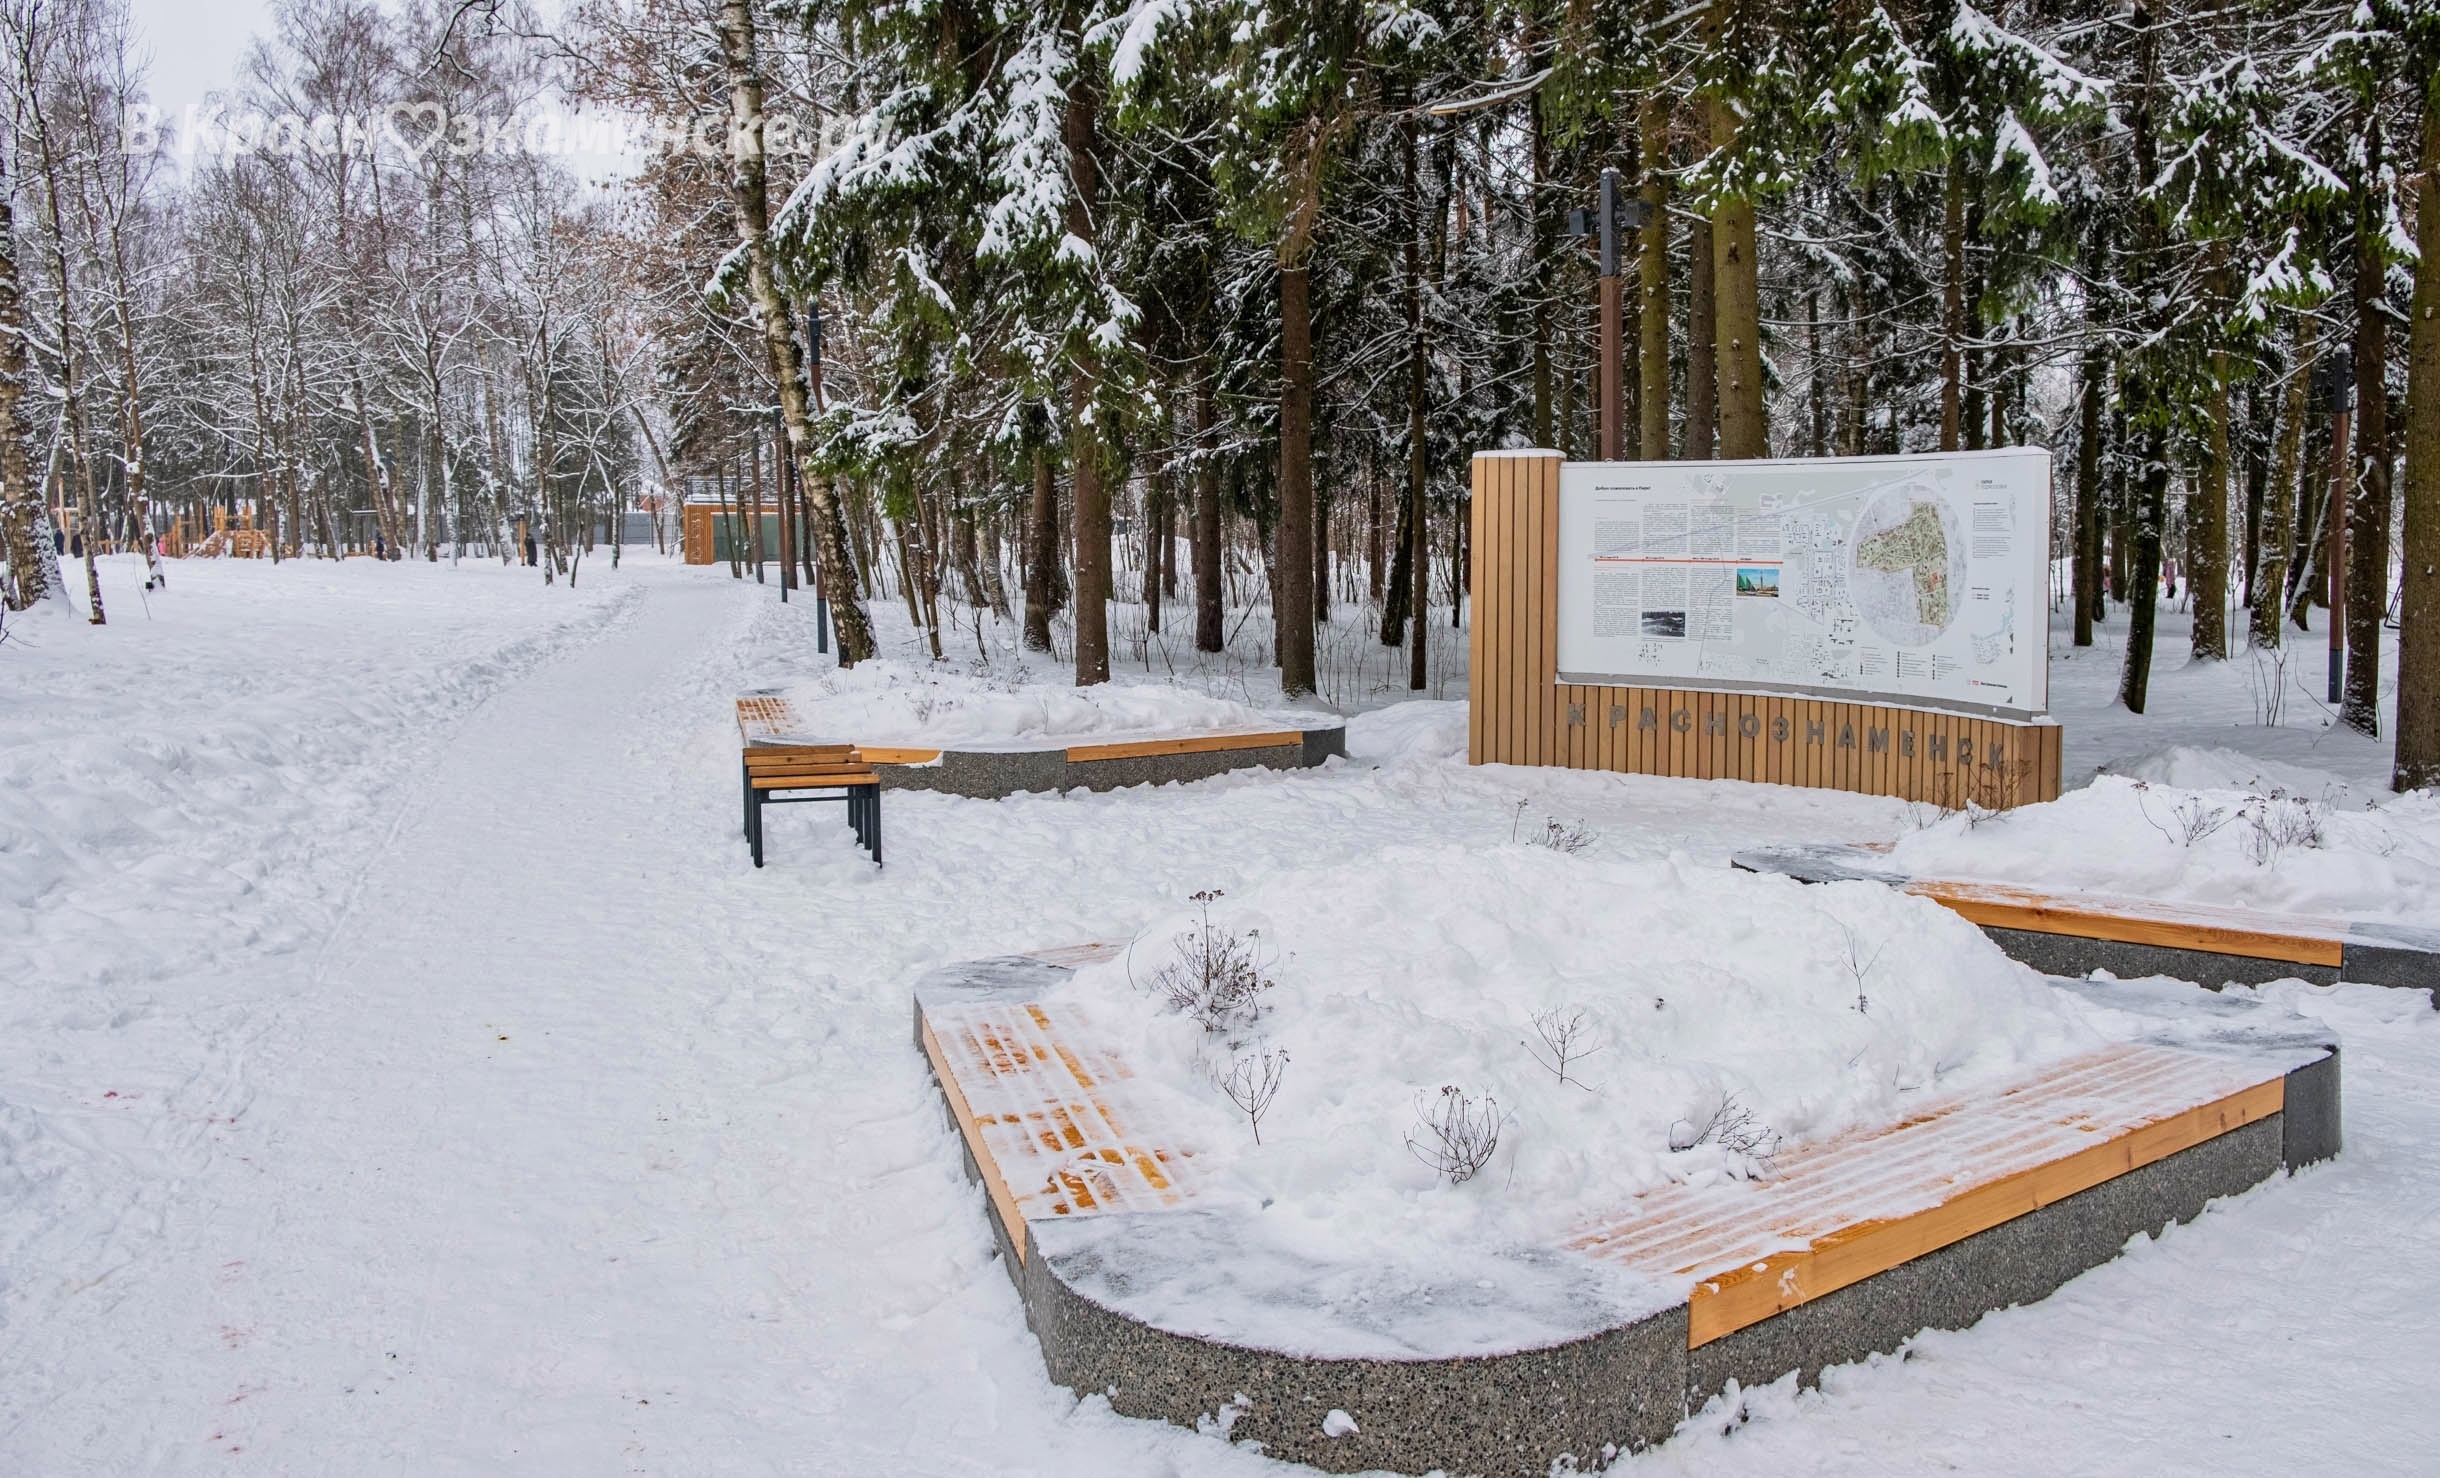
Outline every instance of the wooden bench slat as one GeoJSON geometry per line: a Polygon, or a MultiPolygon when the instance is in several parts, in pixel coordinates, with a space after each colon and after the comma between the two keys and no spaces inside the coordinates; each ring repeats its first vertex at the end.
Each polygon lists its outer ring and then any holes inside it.
{"type": "Polygon", "coordinates": [[[877,775],[869,770],[817,774],[802,774],[788,773],[769,775],[758,774],[752,777],[752,785],[758,790],[805,788],[841,788],[879,784],[877,775]]]}
{"type": "Polygon", "coordinates": [[[1279,747],[1303,744],[1303,731],[1274,731],[1262,733],[1209,734],[1150,740],[1069,746],[1065,757],[1072,762],[1080,762],[1202,752],[1279,747]]]}
{"type": "Polygon", "coordinates": [[[2269,929],[2215,919],[2213,912],[2243,918],[2241,911],[2157,904],[2132,899],[2047,895],[2007,887],[1940,880],[1912,880],[1903,890],[1934,900],[1978,925],[2335,967],[2342,963],[2343,941],[2338,926],[2325,933],[2319,921],[2282,920],[2283,928],[2269,929]]]}

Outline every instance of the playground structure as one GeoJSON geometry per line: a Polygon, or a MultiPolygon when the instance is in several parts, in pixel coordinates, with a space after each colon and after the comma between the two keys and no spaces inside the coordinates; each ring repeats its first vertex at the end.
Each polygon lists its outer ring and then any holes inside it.
{"type": "Polygon", "coordinates": [[[212,532],[201,539],[189,541],[185,516],[174,519],[166,540],[167,552],[171,557],[214,557],[261,558],[272,554],[270,534],[256,527],[256,516],[252,510],[241,510],[234,515],[224,508],[211,509],[212,532]]]}

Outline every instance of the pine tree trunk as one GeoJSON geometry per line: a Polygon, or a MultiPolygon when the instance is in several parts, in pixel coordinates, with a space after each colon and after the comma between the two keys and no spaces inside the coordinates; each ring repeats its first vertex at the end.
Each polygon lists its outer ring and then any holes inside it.
{"type": "Polygon", "coordinates": [[[2107,371],[2106,351],[2096,337],[2085,350],[2081,372],[2075,502],[2074,590],[2075,598],[2073,646],[2091,647],[2094,623],[2101,611],[2101,461],[2102,409],[2107,371]]]}
{"type": "Polygon", "coordinates": [[[2420,167],[2417,181],[2417,239],[2420,252],[2409,313],[2408,376],[2405,406],[2405,482],[2397,733],[2392,786],[2399,791],[2440,785],[2440,74],[2428,80],[2422,103],[2420,167]]]}
{"type": "Polygon", "coordinates": [[[1404,646],[1406,621],[1413,588],[1412,567],[1416,544],[1413,528],[1414,498],[1410,489],[1397,501],[1398,514],[1380,627],[1380,641],[1384,647],[1397,648],[1404,646]]]}
{"type": "Polygon", "coordinates": [[[1963,347],[1966,335],[1965,270],[1965,184],[1962,164],[1953,159],[1948,167],[1944,189],[1942,302],[1942,349],[1940,379],[1940,451],[1960,450],[1963,413],[1962,403],[1963,347]]]}
{"type": "MultiPolygon", "coordinates": [[[[2386,261],[2377,244],[2385,222],[2369,205],[2358,213],[2354,291],[2356,311],[2355,366],[2357,374],[2354,472],[2345,502],[2344,597],[2346,665],[2339,720],[2366,736],[2379,734],[2380,641],[2387,604],[2392,507],[2387,390],[2387,312],[2384,304],[2386,261]]],[[[2372,168],[2380,164],[2376,131],[2372,168]]]]}
{"type": "Polygon", "coordinates": [[[2129,626],[2119,699],[2131,713],[2145,712],[2156,622],[2156,609],[2162,564],[2168,479],[2167,450],[2163,433],[2156,427],[2146,435],[2139,507],[2135,520],[2129,626]]]}
{"type": "Polygon", "coordinates": [[[806,382],[792,315],[773,274],[765,155],[761,146],[763,82],[757,58],[755,0],[721,0],[719,31],[730,101],[731,181],[740,242],[745,251],[750,297],[756,308],[787,431],[791,458],[800,472],[816,517],[811,532],[823,588],[828,594],[840,665],[849,667],[876,654],[872,623],[860,600],[842,512],[830,483],[804,474],[812,454],[806,382]]]}
{"type": "Polygon", "coordinates": [[[1196,398],[1197,459],[1194,546],[1197,615],[1196,650],[1213,653],[1223,650],[1223,618],[1220,473],[1215,444],[1216,435],[1212,382],[1208,374],[1199,377],[1196,398]]]}
{"type": "MultiPolygon", "coordinates": [[[[1070,381],[1072,507],[1074,550],[1074,665],[1076,686],[1087,686],[1109,680],[1108,604],[1112,596],[1110,492],[1105,472],[1103,447],[1094,416],[1099,376],[1099,363],[1086,337],[1073,352],[1070,381]]],[[[1071,183],[1066,212],[1067,233],[1089,246],[1097,242],[1096,209],[1098,197],[1097,98],[1081,71],[1070,83],[1063,129],[1071,183]]]]}
{"type": "Polygon", "coordinates": [[[1717,421],[1715,346],[1717,326],[1713,232],[1708,221],[1698,218],[1689,226],[1689,300],[1686,358],[1686,414],[1681,457],[1690,460],[1711,460],[1717,421]]]}
{"type": "Polygon", "coordinates": [[[1667,113],[1660,96],[1648,93],[1638,108],[1639,154],[1644,174],[1643,193],[1650,219],[1640,233],[1638,394],[1640,454],[1644,460],[1665,460],[1669,458],[1670,380],[1669,182],[1663,171],[1667,158],[1667,113]]]}
{"type": "Polygon", "coordinates": [[[1755,209],[1750,199],[1736,198],[1723,204],[1713,218],[1720,456],[1734,460],[1768,456],[1756,255],[1755,209]]]}
{"type": "Polygon", "coordinates": [[[1055,486],[1046,448],[1035,447],[1032,454],[1032,492],[1025,573],[1025,614],[1022,640],[1026,649],[1046,653],[1052,650],[1050,622],[1056,607],[1056,568],[1059,557],[1058,517],[1055,486]]]}
{"type": "Polygon", "coordinates": [[[1316,692],[1313,572],[1314,512],[1311,455],[1313,376],[1308,266],[1301,254],[1294,264],[1280,267],[1283,374],[1278,482],[1279,516],[1274,564],[1277,593],[1275,615],[1282,693],[1292,699],[1316,692]]]}
{"type": "Polygon", "coordinates": [[[1146,607],[1147,633],[1159,633],[1162,622],[1162,585],[1166,555],[1165,540],[1167,497],[1165,487],[1168,474],[1164,469],[1147,488],[1144,515],[1146,557],[1142,577],[1143,600],[1146,607]]]}
{"type": "Polygon", "coordinates": [[[2228,477],[2230,461],[2228,359],[2224,350],[2212,354],[2204,459],[2188,501],[2187,560],[2192,599],[2191,659],[2223,661],[2229,655],[2226,628],[2228,553],[2228,477]]]}

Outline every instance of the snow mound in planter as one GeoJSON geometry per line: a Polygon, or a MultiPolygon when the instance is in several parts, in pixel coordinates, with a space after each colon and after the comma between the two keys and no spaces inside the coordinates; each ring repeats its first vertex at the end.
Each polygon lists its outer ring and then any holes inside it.
{"type": "Polygon", "coordinates": [[[1202,920],[1194,908],[1153,924],[1123,958],[1081,970],[1050,997],[1083,1015],[1133,1069],[1132,1091],[1193,1149],[1203,1196],[1260,1208],[1261,1240],[1280,1254],[1338,1262],[1371,1248],[1392,1264],[1513,1247],[1556,1247],[1586,1220],[1662,1184],[1768,1175],[1772,1151],[1849,1130],[1895,1123],[1930,1094],[2004,1080],[2100,1041],[2081,1008],[1946,909],[1873,883],[1817,885],[1671,861],[1618,861],[1524,845],[1395,848],[1366,863],[1287,873],[1209,904],[1211,925],[1248,939],[1271,983],[1251,1013],[1213,1030],[1166,1004],[1158,977],[1202,920]],[[1464,1184],[1423,1163],[1449,1086],[1499,1125],[1497,1152],[1464,1184]],[[1214,1075],[1265,1051],[1288,1055],[1257,1144],[1247,1119],[1214,1084],[1214,1075]],[[1581,1013],[1595,1050],[1556,1075],[1534,1018],[1581,1013]]]}
{"type": "MultiPolygon", "coordinates": [[[[2419,791],[2368,805],[2319,790],[2292,791],[2277,783],[2180,785],[2105,773],[2060,799],[1992,815],[1955,815],[1899,840],[1892,853],[1894,864],[1911,875],[2002,883],[2049,891],[2092,891],[2288,914],[2388,920],[2427,925],[2440,915],[2440,795],[2419,791]]],[[[2207,750],[2162,757],[2165,772],[2218,780],[2245,767],[2211,763],[2207,750]]]]}
{"type": "Polygon", "coordinates": [[[1268,713],[1245,704],[1173,686],[1101,684],[1081,689],[890,660],[871,660],[786,689],[804,723],[818,735],[861,743],[941,747],[1076,738],[1108,734],[1193,733],[1232,729],[1278,729],[1313,722],[1316,715],[1268,713]]]}

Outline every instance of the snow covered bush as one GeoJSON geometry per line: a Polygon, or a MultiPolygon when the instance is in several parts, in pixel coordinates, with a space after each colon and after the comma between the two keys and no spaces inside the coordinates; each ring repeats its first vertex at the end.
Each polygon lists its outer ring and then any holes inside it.
{"type": "Polygon", "coordinates": [[[1151,923],[1147,937],[1175,943],[1169,971],[1188,1005],[1175,1008],[1137,959],[1085,967],[1051,993],[1126,1064],[1140,1108],[1193,1155],[1201,1194],[1262,1206],[1266,1236],[1337,1259],[1356,1249],[1547,1246],[1654,1186],[1766,1174],[1769,1154],[1848,1130],[1894,1123],[1931,1094],[1999,1081],[2100,1041],[2079,1003],[2004,956],[1972,925],[1939,906],[1872,883],[1806,885],[1685,860],[1564,855],[1540,846],[1441,842],[1387,848],[1359,863],[1279,871],[1151,923]],[[1259,1022],[1213,1033],[1190,1005],[1252,969],[1259,1022]],[[1266,1053],[1295,1068],[1270,1075],[1257,1147],[1247,1131],[1266,1053]],[[1870,1010],[1859,1013],[1854,959],[1869,966],[1870,1010]],[[1257,936],[1262,961],[1228,946],[1257,936]]]}
{"type": "Polygon", "coordinates": [[[1418,1099],[1418,1124],[1404,1137],[1409,1152],[1453,1185],[1462,1185],[1480,1173],[1497,1152],[1502,1131],[1508,1121],[1495,1098],[1487,1093],[1476,1099],[1454,1084],[1443,1084],[1435,1097],[1418,1099]]]}
{"type": "Polygon", "coordinates": [[[2143,767],[2187,783],[2107,773],[2051,802],[2013,809],[1998,822],[1976,829],[1953,817],[1898,839],[1890,860],[1905,873],[2056,891],[2086,891],[2307,916],[2373,918],[2427,926],[2440,915],[2440,794],[2416,792],[2349,806],[2338,778],[2254,762],[2225,751],[2180,750],[2143,767]]]}
{"type": "Polygon", "coordinates": [[[1209,906],[1223,895],[1220,890],[1204,890],[1191,896],[1199,911],[1193,924],[1173,937],[1174,958],[1151,976],[1151,991],[1173,1010],[1198,1022],[1207,1034],[1219,1034],[1251,1027],[1261,1014],[1260,996],[1272,987],[1259,958],[1260,929],[1249,930],[1242,936],[1228,927],[1213,924],[1209,906]]]}

